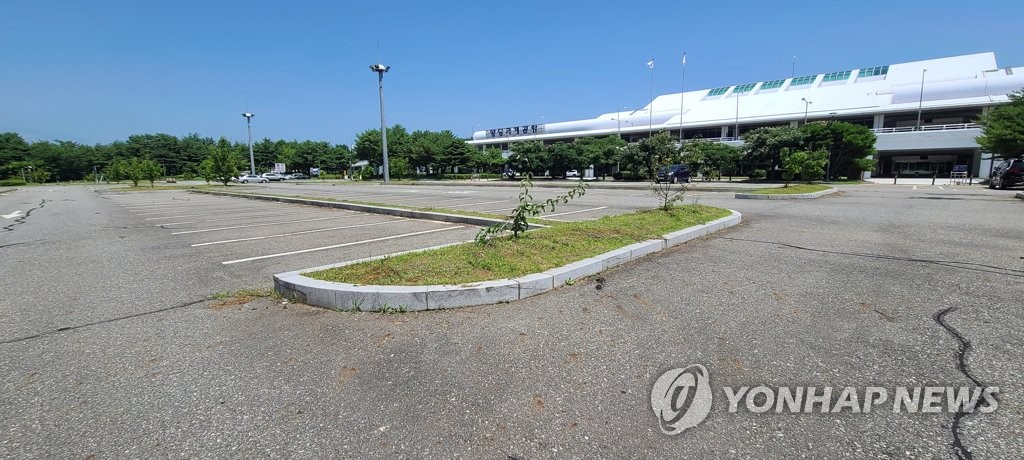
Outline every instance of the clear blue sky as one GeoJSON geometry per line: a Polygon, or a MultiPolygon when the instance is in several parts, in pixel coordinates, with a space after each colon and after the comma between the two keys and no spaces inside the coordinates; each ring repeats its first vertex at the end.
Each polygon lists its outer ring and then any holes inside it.
{"type": "Polygon", "coordinates": [[[376,2],[84,1],[4,0],[0,14],[0,131],[17,131],[30,140],[59,139],[101,144],[139,133],[197,134],[245,140],[244,110],[255,112],[253,136],[351,143],[358,131],[379,126],[376,78],[367,66],[376,62],[379,41],[381,61],[393,67],[384,79],[388,124],[400,123],[411,129],[449,130],[466,137],[473,129],[587,118],[624,106],[641,107],[650,100],[650,74],[644,62],[656,58],[655,93],[660,94],[679,91],[682,52],[687,52],[686,87],[696,89],[788,77],[794,54],[797,74],[810,74],[993,50],[1001,66],[1024,66],[1019,23],[1024,14],[1024,1],[972,1],[741,2],[530,2],[376,2]]]}

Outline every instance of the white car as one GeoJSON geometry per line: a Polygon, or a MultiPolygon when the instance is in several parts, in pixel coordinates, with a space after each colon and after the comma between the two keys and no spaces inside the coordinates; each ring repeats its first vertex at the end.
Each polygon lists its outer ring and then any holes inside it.
{"type": "Polygon", "coordinates": [[[579,178],[580,176],[579,172],[576,170],[570,170],[565,173],[565,177],[566,179],[571,178],[579,178]]]}
{"type": "Polygon", "coordinates": [[[268,179],[257,175],[249,174],[244,174],[232,180],[235,182],[246,184],[250,182],[259,183],[268,183],[269,181],[268,179]]]}

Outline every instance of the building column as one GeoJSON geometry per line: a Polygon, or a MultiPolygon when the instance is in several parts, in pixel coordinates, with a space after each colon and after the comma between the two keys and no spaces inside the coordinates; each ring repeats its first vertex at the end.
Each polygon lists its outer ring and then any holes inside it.
{"type": "Polygon", "coordinates": [[[792,128],[798,128],[800,122],[795,120],[789,123],[789,126],[792,128]]]}
{"type": "Polygon", "coordinates": [[[721,138],[730,137],[728,136],[730,128],[729,126],[722,126],[721,129],[721,138]]]}
{"type": "Polygon", "coordinates": [[[879,129],[884,127],[884,114],[875,114],[874,117],[873,128],[875,129],[879,129]]]}

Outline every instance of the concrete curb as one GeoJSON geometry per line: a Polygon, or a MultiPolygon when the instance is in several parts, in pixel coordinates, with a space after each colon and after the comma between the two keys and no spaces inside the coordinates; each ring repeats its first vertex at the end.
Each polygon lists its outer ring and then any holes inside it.
{"type": "Polygon", "coordinates": [[[812,199],[838,192],[838,188],[832,188],[818,192],[799,194],[762,194],[736,193],[733,198],[740,199],[784,200],[807,199],[812,199]]]}
{"type": "MultiPolygon", "coordinates": [[[[188,190],[195,193],[243,198],[258,200],[307,205],[340,209],[410,218],[474,225],[485,227],[503,222],[502,220],[470,216],[396,208],[332,201],[264,195],[218,191],[202,190],[188,190]]],[[[546,228],[547,226],[536,224],[530,224],[531,228],[546,228]]]]}
{"type": "Polygon", "coordinates": [[[731,210],[731,215],[710,222],[667,234],[662,237],[633,244],[593,257],[542,272],[509,279],[450,285],[405,286],[361,285],[323,281],[305,277],[305,273],[450,246],[446,245],[408,251],[274,275],[275,290],[284,296],[312,305],[338,310],[378,311],[390,308],[402,308],[409,311],[441,309],[509,302],[526,298],[552,290],[616,266],[738,224],[742,217],[739,212],[731,210]]]}
{"type": "Polygon", "coordinates": [[[1024,192],[1019,192],[1015,194],[1015,197],[1019,199],[1024,199],[1024,192]]]}
{"type": "MultiPolygon", "coordinates": [[[[438,187],[453,186],[509,187],[519,188],[519,180],[510,181],[500,180],[461,181],[433,181],[425,180],[408,183],[394,183],[393,186],[407,186],[411,187],[422,186],[438,187]]],[[[615,190],[650,190],[650,182],[631,182],[593,181],[585,181],[592,189],[615,190]]],[[[690,192],[733,192],[746,189],[763,188],[775,184],[759,184],[743,187],[739,181],[734,187],[726,184],[702,185],[704,181],[695,181],[690,184],[697,184],[690,192]]],[[[533,183],[534,187],[545,188],[555,188],[568,189],[575,185],[577,181],[566,181],[558,180],[550,182],[544,179],[535,179],[533,183]]],[[[325,185],[325,183],[315,182],[293,182],[288,185],[325,185]]],[[[356,182],[356,184],[368,185],[380,183],[366,181],[368,182],[356,182]]],[[[346,185],[342,182],[337,184],[346,185]]]]}

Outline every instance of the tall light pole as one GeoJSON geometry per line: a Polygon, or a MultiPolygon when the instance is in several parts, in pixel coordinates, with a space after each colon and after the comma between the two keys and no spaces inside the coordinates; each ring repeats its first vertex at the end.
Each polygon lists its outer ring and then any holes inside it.
{"type": "Polygon", "coordinates": [[[794,55],[792,60],[791,73],[791,78],[795,78],[795,65],[797,57],[797,56],[794,55]]]}
{"type": "Polygon", "coordinates": [[[649,107],[649,133],[648,140],[653,136],[653,119],[654,85],[654,76],[655,62],[652,57],[647,64],[651,72],[651,101],[649,107]]]}
{"type": "Polygon", "coordinates": [[[928,69],[922,69],[922,76],[920,88],[919,101],[919,106],[917,119],[916,130],[920,130],[921,128],[922,109],[923,103],[923,91],[925,80],[925,75],[928,69]]]}
{"type": "Polygon", "coordinates": [[[801,98],[801,99],[805,104],[805,111],[803,123],[805,125],[807,124],[809,103],[810,104],[814,102],[810,101],[809,101],[805,98],[801,98]]]}
{"type": "Polygon", "coordinates": [[[247,122],[248,140],[248,144],[250,160],[250,173],[255,176],[256,173],[255,168],[253,148],[251,132],[251,118],[255,115],[252,113],[246,112],[241,115],[246,118],[247,122]]]}
{"type": "Polygon", "coordinates": [[[680,133],[679,137],[681,146],[683,141],[684,136],[683,131],[683,118],[684,106],[685,84],[686,53],[683,51],[682,60],[682,72],[681,83],[680,106],[680,112],[679,125],[680,133]]]}
{"type": "Polygon", "coordinates": [[[389,171],[389,165],[387,140],[383,96],[383,74],[389,71],[390,67],[379,63],[370,66],[370,70],[378,74],[379,92],[379,99],[381,123],[382,147],[384,183],[390,182],[389,171]]]}
{"type": "Polygon", "coordinates": [[[736,141],[739,137],[739,130],[738,126],[739,114],[739,103],[740,93],[734,88],[734,92],[736,99],[735,122],[734,135],[733,137],[736,141]]]}

